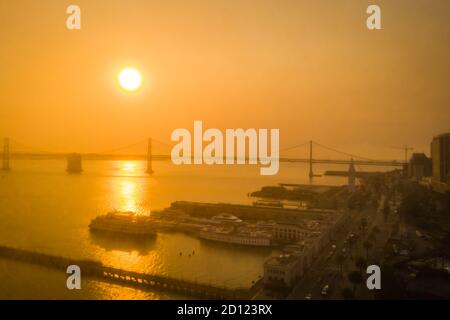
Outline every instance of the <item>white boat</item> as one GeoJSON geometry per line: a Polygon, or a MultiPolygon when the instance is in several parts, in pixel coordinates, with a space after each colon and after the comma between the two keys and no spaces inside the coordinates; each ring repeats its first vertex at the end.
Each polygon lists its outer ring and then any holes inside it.
{"type": "Polygon", "coordinates": [[[215,227],[207,227],[202,229],[199,233],[199,238],[214,241],[240,245],[253,246],[267,247],[272,246],[271,236],[268,234],[260,231],[248,232],[236,231],[223,229],[215,227]]]}
{"type": "Polygon", "coordinates": [[[124,212],[114,211],[101,216],[99,216],[92,220],[89,226],[91,231],[99,231],[132,236],[152,236],[156,235],[155,229],[152,223],[150,217],[139,215],[133,212],[124,212]]]}
{"type": "Polygon", "coordinates": [[[227,213],[223,213],[216,216],[214,216],[211,218],[211,222],[215,223],[228,224],[239,224],[243,222],[242,220],[235,216],[227,213]]]}

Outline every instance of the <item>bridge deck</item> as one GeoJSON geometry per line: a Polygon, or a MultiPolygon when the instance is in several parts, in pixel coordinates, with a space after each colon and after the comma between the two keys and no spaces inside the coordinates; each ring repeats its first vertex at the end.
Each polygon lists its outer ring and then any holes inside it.
{"type": "MultiPolygon", "coordinates": [[[[138,155],[134,154],[125,155],[89,154],[82,154],[83,159],[90,160],[147,160],[147,155],[138,155]]],[[[58,153],[39,154],[25,153],[11,153],[10,158],[13,159],[32,159],[36,160],[59,159],[66,159],[68,154],[58,153]]],[[[354,165],[383,166],[402,167],[405,163],[404,161],[392,160],[353,160],[354,165]]],[[[353,161],[342,159],[312,159],[312,164],[349,164],[353,161]]],[[[310,158],[292,158],[280,157],[280,162],[305,163],[310,163],[310,158]]],[[[170,155],[152,155],[152,161],[167,161],[171,160],[170,155]]],[[[0,158],[2,154],[0,151],[0,158]]]]}

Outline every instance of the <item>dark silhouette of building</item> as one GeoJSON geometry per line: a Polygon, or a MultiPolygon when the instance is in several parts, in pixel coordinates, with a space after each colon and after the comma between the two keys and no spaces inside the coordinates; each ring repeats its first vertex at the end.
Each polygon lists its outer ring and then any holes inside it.
{"type": "Polygon", "coordinates": [[[412,178],[417,178],[415,179],[420,180],[425,177],[430,177],[432,174],[432,166],[431,159],[427,157],[424,153],[413,153],[409,162],[408,167],[408,176],[412,178]]]}
{"type": "Polygon", "coordinates": [[[434,137],[431,144],[431,154],[433,166],[433,180],[441,182],[447,182],[449,178],[450,170],[450,133],[446,133],[434,137]]]}
{"type": "Polygon", "coordinates": [[[450,190],[450,133],[446,133],[434,137],[431,143],[432,172],[432,180],[433,188],[438,191],[450,190]]]}

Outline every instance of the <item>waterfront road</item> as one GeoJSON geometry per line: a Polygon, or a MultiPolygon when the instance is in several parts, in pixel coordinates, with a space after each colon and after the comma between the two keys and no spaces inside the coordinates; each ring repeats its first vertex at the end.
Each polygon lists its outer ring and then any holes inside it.
{"type": "MultiPolygon", "coordinates": [[[[366,217],[368,224],[366,230],[372,230],[375,226],[379,227],[383,222],[381,210],[384,206],[385,196],[381,196],[378,208],[368,208],[361,212],[350,212],[349,224],[339,232],[335,234],[334,242],[328,247],[322,253],[288,296],[287,299],[307,299],[307,297],[314,300],[321,299],[342,299],[342,291],[346,288],[352,288],[352,284],[348,281],[348,273],[357,269],[355,265],[355,257],[366,257],[366,251],[362,244],[369,234],[367,231],[361,236],[353,247],[351,254],[347,239],[352,234],[361,234],[360,226],[361,218],[366,217]],[[345,257],[342,266],[342,274],[341,267],[337,259],[338,253],[345,257]],[[322,294],[322,290],[326,284],[330,288],[326,294],[322,294]],[[333,250],[333,244],[336,246],[333,250]]],[[[380,241],[373,249],[379,254],[385,243],[380,241]]],[[[366,296],[363,298],[370,299],[372,295],[366,296]]]]}

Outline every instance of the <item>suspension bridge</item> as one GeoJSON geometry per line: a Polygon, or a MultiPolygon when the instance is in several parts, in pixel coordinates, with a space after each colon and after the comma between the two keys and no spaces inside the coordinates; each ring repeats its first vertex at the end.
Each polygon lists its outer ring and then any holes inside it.
{"type": "MultiPolygon", "coordinates": [[[[1,170],[6,171],[11,170],[11,159],[61,159],[67,161],[67,171],[70,173],[78,173],[82,171],[81,159],[90,160],[147,160],[147,166],[146,172],[150,175],[154,173],[153,166],[153,161],[167,161],[171,160],[170,151],[171,146],[164,142],[150,138],[110,150],[98,152],[76,153],[58,152],[54,152],[35,147],[28,146],[20,142],[5,137],[3,144],[3,152],[1,153],[2,163],[1,170]],[[143,150],[143,145],[146,145],[145,153],[126,153],[122,151],[132,148],[141,146],[143,150]],[[167,149],[158,153],[154,151],[154,144],[167,149]]],[[[309,164],[309,176],[314,178],[313,164],[336,164],[347,165],[353,163],[356,165],[373,166],[394,167],[403,167],[407,162],[400,160],[379,160],[345,152],[314,141],[308,141],[303,143],[286,148],[280,150],[280,162],[303,163],[309,164]],[[314,156],[316,149],[326,150],[339,155],[344,158],[337,159],[315,158],[314,156]],[[283,156],[286,152],[294,150],[300,150],[305,147],[305,157],[295,157],[283,156]]]]}

